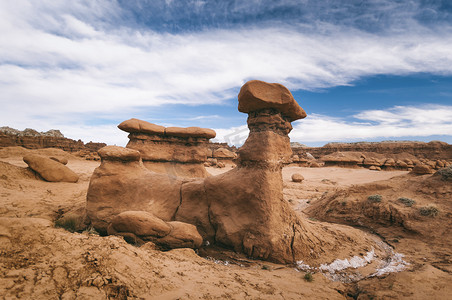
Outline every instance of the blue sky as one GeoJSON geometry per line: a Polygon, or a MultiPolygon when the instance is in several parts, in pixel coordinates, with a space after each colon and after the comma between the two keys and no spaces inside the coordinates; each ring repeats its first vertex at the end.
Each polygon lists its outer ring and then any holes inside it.
{"type": "Polygon", "coordinates": [[[276,1],[265,0],[231,1],[124,0],[118,1],[97,0],[71,1],[7,0],[0,3],[0,126],[8,126],[22,130],[29,127],[42,131],[58,128],[69,138],[103,142],[125,146],[128,135],[116,128],[117,124],[132,117],[167,126],[196,126],[212,128],[217,131],[217,140],[240,145],[247,136],[246,115],[237,112],[237,95],[241,85],[251,79],[282,83],[291,90],[295,98],[308,114],[306,119],[294,122],[290,139],[308,145],[319,146],[331,141],[440,140],[452,143],[452,1],[399,0],[341,1],[290,0],[276,1]]]}

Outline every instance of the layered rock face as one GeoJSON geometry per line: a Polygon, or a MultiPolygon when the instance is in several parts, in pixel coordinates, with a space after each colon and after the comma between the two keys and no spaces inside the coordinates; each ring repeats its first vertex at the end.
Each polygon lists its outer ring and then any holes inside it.
{"type": "Polygon", "coordinates": [[[155,172],[168,174],[183,177],[199,177],[203,178],[209,176],[203,165],[207,158],[207,147],[209,139],[214,138],[216,134],[213,130],[204,128],[194,127],[183,128],[177,127],[167,127],[167,128],[144,121],[136,119],[131,119],[121,123],[118,128],[129,133],[129,142],[126,147],[137,150],[141,153],[142,161],[147,168],[155,172]]]}
{"type": "Polygon", "coordinates": [[[90,142],[85,144],[80,140],[76,141],[71,139],[65,138],[63,134],[58,130],[50,130],[46,132],[41,132],[28,128],[22,131],[11,128],[4,126],[6,127],[0,127],[0,147],[20,146],[29,149],[54,148],[58,148],[70,152],[85,151],[94,152],[107,145],[103,143],[96,143],[90,142]]]}
{"type": "Polygon", "coordinates": [[[294,154],[302,157],[309,153],[318,158],[337,152],[360,152],[384,154],[386,156],[401,154],[408,154],[413,156],[417,159],[440,160],[452,160],[452,145],[439,141],[432,141],[427,143],[423,142],[395,141],[390,141],[386,142],[370,142],[348,143],[330,143],[322,147],[293,147],[294,154]]]}
{"type": "Polygon", "coordinates": [[[348,152],[336,152],[321,157],[321,160],[325,162],[325,166],[335,166],[355,168],[359,167],[363,167],[376,170],[411,170],[415,167],[427,167],[431,169],[440,169],[451,164],[452,160],[441,160],[418,158],[411,154],[407,153],[387,154],[383,154],[371,152],[355,152],[352,151],[348,152]]]}
{"type": "MultiPolygon", "coordinates": [[[[371,238],[364,233],[355,229],[314,223],[301,219],[283,198],[282,166],[289,162],[292,153],[288,135],[292,128],[291,121],[307,116],[286,88],[278,84],[271,84],[260,81],[250,81],[243,86],[239,95],[239,110],[248,114],[249,137],[238,152],[237,167],[221,175],[195,179],[182,179],[166,174],[159,174],[144,167],[141,157],[148,159],[154,155],[146,146],[149,142],[146,137],[156,135],[153,131],[160,130],[158,136],[162,136],[161,129],[135,121],[134,130],[127,126],[133,140],[143,134],[143,127],[148,126],[152,132],[147,134],[143,142],[135,142],[140,151],[128,148],[106,147],[99,151],[103,163],[92,175],[87,197],[87,215],[96,229],[104,233],[120,232],[124,236],[154,239],[153,234],[143,234],[154,230],[142,230],[136,227],[137,222],[134,218],[142,218],[135,213],[128,214],[128,225],[115,225],[117,216],[127,211],[145,211],[167,223],[176,222],[195,225],[203,240],[246,254],[251,257],[281,263],[290,263],[301,260],[314,264],[330,260],[333,254],[335,258],[351,256],[368,251],[372,246],[378,254],[380,249],[371,238]]],[[[188,239],[195,245],[199,245],[199,240],[195,240],[196,235],[181,232],[177,234],[179,240],[188,239]]],[[[160,224],[160,229],[166,226],[150,218],[148,224],[160,224]]]]}

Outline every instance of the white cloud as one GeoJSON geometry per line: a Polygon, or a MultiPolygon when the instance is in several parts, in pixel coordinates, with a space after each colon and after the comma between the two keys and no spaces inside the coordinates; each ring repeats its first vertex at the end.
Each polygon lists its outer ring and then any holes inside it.
{"type": "MultiPolygon", "coordinates": [[[[209,29],[199,32],[171,34],[120,27],[107,29],[99,20],[117,18],[117,8],[112,1],[32,1],[18,0],[12,5],[6,1],[0,4],[0,102],[0,119],[9,124],[39,124],[39,118],[45,118],[49,128],[62,127],[63,122],[88,126],[85,119],[96,115],[116,115],[142,107],[163,105],[171,103],[186,104],[216,104],[237,96],[236,89],[247,80],[253,78],[282,83],[291,89],[313,89],[350,84],[361,77],[379,74],[407,74],[419,72],[452,75],[452,28],[444,27],[440,30],[431,30],[414,23],[409,31],[377,35],[338,25],[321,24],[316,27],[288,27],[225,29],[209,29]]],[[[310,140],[316,139],[309,130],[320,125],[326,132],[338,137],[352,131],[355,136],[365,136],[370,125],[363,123],[355,124],[327,117],[321,118],[314,115],[301,123],[308,130],[303,136],[310,140]]],[[[382,132],[398,122],[394,112],[373,112],[373,122],[378,122],[382,132]]],[[[78,125],[73,125],[67,132],[77,132],[78,125]]],[[[425,123],[428,118],[424,115],[416,118],[425,123]]],[[[438,127],[438,134],[446,129],[438,127]]],[[[371,119],[363,113],[362,118],[371,119]]],[[[326,138],[326,133],[319,133],[326,138]]]]}
{"type": "Polygon", "coordinates": [[[292,141],[304,143],[340,141],[367,140],[380,138],[391,139],[440,135],[452,136],[452,106],[448,106],[430,105],[430,106],[415,107],[407,106],[398,106],[385,110],[371,110],[363,111],[355,115],[356,121],[352,121],[348,118],[336,118],[314,114],[310,115],[305,119],[297,121],[293,124],[294,128],[290,135],[292,141]]]}
{"type": "MultiPolygon", "coordinates": [[[[309,144],[316,143],[325,143],[333,141],[348,141],[382,139],[392,139],[416,137],[427,137],[437,135],[441,135],[452,136],[452,106],[429,105],[425,105],[421,107],[407,106],[398,106],[390,108],[386,110],[367,110],[346,118],[337,118],[329,116],[314,114],[309,114],[306,119],[299,120],[293,123],[293,129],[290,135],[291,141],[309,144]]],[[[217,133],[216,141],[222,142],[226,142],[231,145],[239,146],[244,143],[249,133],[245,124],[243,126],[226,129],[215,129],[217,133]]]]}

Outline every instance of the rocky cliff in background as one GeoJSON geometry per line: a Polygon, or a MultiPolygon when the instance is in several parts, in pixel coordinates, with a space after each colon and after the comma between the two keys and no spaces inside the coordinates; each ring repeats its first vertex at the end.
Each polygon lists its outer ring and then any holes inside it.
{"type": "Polygon", "coordinates": [[[80,140],[76,141],[65,137],[59,130],[50,130],[46,132],[39,132],[33,129],[28,128],[22,131],[4,126],[6,127],[0,127],[0,147],[19,146],[29,149],[52,148],[58,148],[70,152],[78,152],[88,154],[97,152],[97,150],[105,146],[105,143],[96,143],[90,142],[85,144],[80,140]]]}
{"type": "Polygon", "coordinates": [[[329,143],[322,147],[292,147],[294,154],[305,158],[308,152],[313,156],[318,159],[324,156],[337,152],[372,152],[382,154],[394,154],[407,153],[412,155],[419,159],[426,159],[447,160],[452,159],[452,145],[439,141],[432,141],[427,143],[414,141],[386,141],[382,142],[368,142],[346,143],[329,143]]]}

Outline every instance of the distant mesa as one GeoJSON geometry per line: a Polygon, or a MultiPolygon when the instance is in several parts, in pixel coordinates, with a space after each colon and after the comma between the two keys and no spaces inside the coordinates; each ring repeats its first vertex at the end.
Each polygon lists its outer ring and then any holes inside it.
{"type": "Polygon", "coordinates": [[[410,171],[416,166],[420,166],[425,165],[432,169],[439,169],[452,164],[452,145],[447,143],[438,141],[424,142],[402,141],[385,141],[383,142],[368,142],[346,143],[329,143],[322,147],[292,147],[294,163],[306,166],[308,165],[308,156],[313,155],[317,161],[324,162],[325,166],[334,166],[356,168],[362,167],[374,170],[403,170],[410,171]]]}
{"type": "Polygon", "coordinates": [[[30,149],[55,148],[61,149],[63,150],[91,160],[99,160],[99,156],[97,154],[97,150],[107,145],[104,143],[96,143],[90,142],[85,144],[80,140],[76,141],[71,139],[65,138],[63,134],[58,130],[53,129],[46,132],[39,132],[33,129],[29,128],[22,131],[5,126],[0,128],[0,147],[9,147],[18,146],[30,149]]]}

